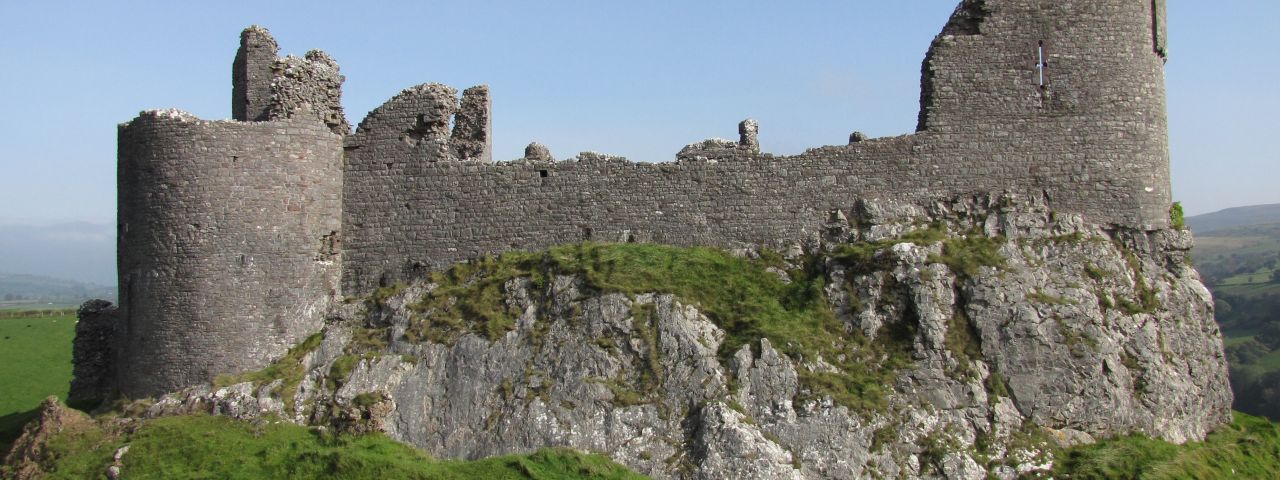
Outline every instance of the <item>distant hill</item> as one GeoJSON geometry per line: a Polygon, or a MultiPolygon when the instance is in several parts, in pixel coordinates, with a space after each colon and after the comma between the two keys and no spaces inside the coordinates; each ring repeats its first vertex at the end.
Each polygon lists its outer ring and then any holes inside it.
{"type": "Polygon", "coordinates": [[[1244,226],[1267,224],[1280,224],[1280,204],[1267,204],[1229,208],[1217,212],[1187,217],[1186,222],[1198,235],[1214,231],[1244,226]]]}
{"type": "Polygon", "coordinates": [[[21,306],[52,303],[60,305],[75,305],[89,299],[100,298],[115,302],[118,292],[114,286],[107,286],[86,282],[23,274],[0,273],[0,307],[11,306],[21,306]]]}
{"type": "Polygon", "coordinates": [[[116,229],[113,221],[102,223],[79,222],[39,223],[33,222],[17,223],[0,219],[0,272],[25,274],[74,280],[102,285],[114,285],[116,281],[116,229]]]}

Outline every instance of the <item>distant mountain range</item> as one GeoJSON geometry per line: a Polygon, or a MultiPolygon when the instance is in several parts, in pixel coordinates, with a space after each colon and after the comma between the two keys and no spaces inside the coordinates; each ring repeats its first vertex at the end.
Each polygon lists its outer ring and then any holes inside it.
{"type": "Polygon", "coordinates": [[[1280,223],[1280,204],[1267,204],[1229,208],[1211,213],[1187,217],[1186,222],[1196,234],[1202,234],[1214,231],[1244,226],[1280,223]]]}
{"type": "Polygon", "coordinates": [[[22,223],[0,221],[0,273],[23,274],[72,280],[88,284],[111,285],[116,284],[115,246],[116,236],[114,223],[69,222],[40,224],[32,222],[22,223]]]}

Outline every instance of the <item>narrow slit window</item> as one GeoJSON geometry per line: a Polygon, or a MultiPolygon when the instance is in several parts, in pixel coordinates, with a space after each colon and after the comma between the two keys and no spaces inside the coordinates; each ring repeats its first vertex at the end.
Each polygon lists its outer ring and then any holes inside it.
{"type": "Polygon", "coordinates": [[[1038,84],[1041,88],[1045,87],[1046,83],[1045,81],[1046,75],[1045,75],[1047,67],[1047,58],[1045,52],[1045,46],[1043,41],[1040,41],[1038,45],[1037,56],[1037,64],[1038,84]]]}

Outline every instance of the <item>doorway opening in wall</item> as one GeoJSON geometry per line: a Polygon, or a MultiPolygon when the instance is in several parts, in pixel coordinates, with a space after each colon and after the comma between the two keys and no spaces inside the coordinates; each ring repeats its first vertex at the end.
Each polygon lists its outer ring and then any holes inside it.
{"type": "Polygon", "coordinates": [[[540,170],[538,171],[540,179],[541,178],[545,178],[548,177],[548,170],[540,170]]]}

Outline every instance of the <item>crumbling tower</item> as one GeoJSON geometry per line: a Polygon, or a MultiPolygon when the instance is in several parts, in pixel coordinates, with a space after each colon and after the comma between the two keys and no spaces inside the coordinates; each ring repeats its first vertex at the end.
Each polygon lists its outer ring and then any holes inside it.
{"type": "Polygon", "coordinates": [[[153,395],[225,374],[260,368],[321,327],[323,312],[336,294],[342,174],[342,134],[347,122],[327,104],[341,80],[333,63],[320,53],[310,52],[306,59],[275,59],[275,42],[263,28],[251,27],[244,32],[234,67],[234,121],[205,121],[180,111],[148,111],[119,127],[119,268],[122,327],[119,389],[129,397],[153,395]]]}
{"type": "Polygon", "coordinates": [[[240,46],[233,62],[232,79],[233,86],[232,95],[232,118],[243,121],[268,121],[271,102],[271,81],[274,77],[272,68],[277,59],[278,46],[275,40],[265,28],[254,25],[243,30],[240,37],[240,46]]]}
{"type": "Polygon", "coordinates": [[[940,35],[934,39],[923,65],[919,131],[945,139],[964,139],[971,147],[950,161],[977,165],[991,157],[1001,158],[1003,183],[1045,192],[1056,209],[1087,213],[1089,218],[1120,225],[1160,228],[1168,225],[1171,200],[1164,72],[1167,49],[1165,0],[963,0],[940,35]]]}

